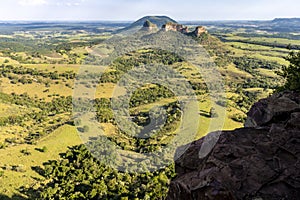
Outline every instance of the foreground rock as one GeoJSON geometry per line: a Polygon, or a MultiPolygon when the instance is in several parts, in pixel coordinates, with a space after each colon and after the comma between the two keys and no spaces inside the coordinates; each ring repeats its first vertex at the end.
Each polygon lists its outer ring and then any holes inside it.
{"type": "Polygon", "coordinates": [[[171,182],[170,188],[167,200],[177,199],[192,200],[192,199],[207,200],[229,200],[236,199],[277,200],[281,199],[292,200],[298,200],[300,196],[300,95],[292,92],[286,92],[274,95],[266,99],[261,100],[253,106],[248,115],[248,118],[244,128],[233,131],[223,131],[216,145],[208,156],[201,159],[199,157],[199,151],[204,140],[204,138],[192,143],[187,151],[176,162],[176,166],[177,178],[171,182]]]}

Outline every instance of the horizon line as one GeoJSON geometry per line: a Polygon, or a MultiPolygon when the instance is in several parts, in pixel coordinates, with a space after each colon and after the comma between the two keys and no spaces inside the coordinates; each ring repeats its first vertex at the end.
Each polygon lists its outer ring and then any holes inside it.
{"type": "MultiPolygon", "coordinates": [[[[162,15],[146,15],[142,17],[137,19],[126,19],[122,20],[106,19],[8,19],[0,20],[0,22],[101,22],[128,23],[134,22],[141,19],[145,17],[168,17],[170,16],[162,15]]],[[[300,15],[299,17],[277,17],[261,19],[253,19],[255,18],[249,19],[178,19],[170,18],[180,22],[210,22],[239,21],[271,21],[277,19],[300,19],[300,15]]]]}
{"type": "MultiPolygon", "coordinates": [[[[76,20],[72,19],[10,19],[6,20],[0,20],[0,22],[115,22],[128,23],[138,21],[136,20],[117,20],[109,19],[105,20],[97,19],[80,19],[76,20]]],[[[271,21],[277,19],[300,19],[300,17],[285,17],[287,18],[281,17],[277,17],[279,18],[265,19],[209,19],[195,20],[179,19],[175,21],[182,22],[213,22],[232,21],[271,21]]]]}

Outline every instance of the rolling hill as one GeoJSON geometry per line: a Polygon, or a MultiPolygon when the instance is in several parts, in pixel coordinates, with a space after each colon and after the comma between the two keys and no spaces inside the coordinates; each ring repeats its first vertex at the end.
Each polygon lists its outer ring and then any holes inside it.
{"type": "Polygon", "coordinates": [[[118,31],[118,32],[134,30],[140,29],[147,20],[154,24],[159,28],[163,27],[161,26],[169,22],[176,23],[178,23],[177,22],[169,17],[165,16],[146,16],[136,21],[129,26],[118,31]]]}

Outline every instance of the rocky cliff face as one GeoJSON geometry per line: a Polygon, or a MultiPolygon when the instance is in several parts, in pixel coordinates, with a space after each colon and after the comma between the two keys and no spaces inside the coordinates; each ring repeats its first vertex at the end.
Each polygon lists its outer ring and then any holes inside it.
{"type": "Polygon", "coordinates": [[[297,200],[300,196],[300,94],[292,92],[284,92],[259,101],[250,110],[247,121],[244,128],[233,131],[224,131],[211,152],[205,158],[199,158],[199,152],[204,140],[204,138],[192,143],[187,151],[176,162],[176,166],[177,178],[171,182],[169,193],[167,199],[170,200],[180,199],[189,200],[197,199],[202,200],[236,200],[242,199],[261,200],[297,200]]]}
{"type": "Polygon", "coordinates": [[[171,23],[166,23],[166,24],[162,26],[162,30],[167,31],[176,31],[184,33],[187,33],[187,27],[184,27],[183,25],[175,23],[173,23],[169,22],[171,23]]]}
{"type": "Polygon", "coordinates": [[[162,26],[162,30],[165,31],[176,31],[180,32],[184,34],[191,35],[198,37],[200,37],[203,33],[207,33],[207,30],[202,26],[200,26],[196,27],[196,28],[193,32],[189,32],[188,29],[189,28],[185,26],[180,24],[174,23],[169,22],[162,26]]]}
{"type": "Polygon", "coordinates": [[[196,37],[200,37],[202,34],[207,33],[207,31],[203,26],[200,26],[196,27],[195,31],[193,33],[196,37]]]}

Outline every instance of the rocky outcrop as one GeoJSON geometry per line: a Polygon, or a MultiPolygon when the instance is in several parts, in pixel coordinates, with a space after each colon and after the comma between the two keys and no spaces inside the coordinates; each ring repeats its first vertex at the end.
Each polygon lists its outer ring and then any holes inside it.
{"type": "Polygon", "coordinates": [[[196,37],[200,37],[203,33],[207,33],[207,30],[202,26],[200,26],[196,27],[196,28],[193,32],[189,32],[188,27],[185,26],[180,24],[174,23],[169,22],[162,26],[162,30],[165,31],[175,31],[180,32],[184,34],[191,35],[196,37]]]}
{"type": "Polygon", "coordinates": [[[153,23],[152,23],[148,20],[147,19],[143,25],[142,30],[147,31],[153,31],[158,30],[158,27],[153,23]]]}
{"type": "Polygon", "coordinates": [[[187,27],[184,27],[184,26],[180,24],[174,23],[169,22],[162,26],[162,30],[167,31],[177,31],[183,33],[187,33],[187,29],[188,31],[187,27]]]}
{"type": "MultiPolygon", "coordinates": [[[[300,196],[300,94],[292,92],[283,92],[257,102],[250,110],[247,121],[244,128],[232,131],[226,131],[222,132],[218,141],[209,154],[204,157],[199,158],[199,152],[204,142],[204,138],[190,144],[188,150],[175,162],[177,177],[171,182],[167,200],[181,199],[190,200],[196,199],[203,200],[237,200],[241,199],[262,200],[297,200],[300,196]]],[[[207,135],[208,139],[212,134],[207,135]]]]}
{"type": "Polygon", "coordinates": [[[284,93],[275,94],[270,97],[266,99],[263,99],[256,103],[251,109],[248,114],[248,117],[245,123],[245,127],[259,127],[270,126],[276,122],[277,126],[279,122],[283,123],[287,120],[290,113],[295,113],[300,112],[299,102],[300,100],[300,93],[286,92],[284,93]]]}
{"type": "Polygon", "coordinates": [[[203,34],[207,33],[207,31],[203,26],[200,26],[196,27],[195,31],[192,33],[197,37],[199,37],[203,34]]]}

